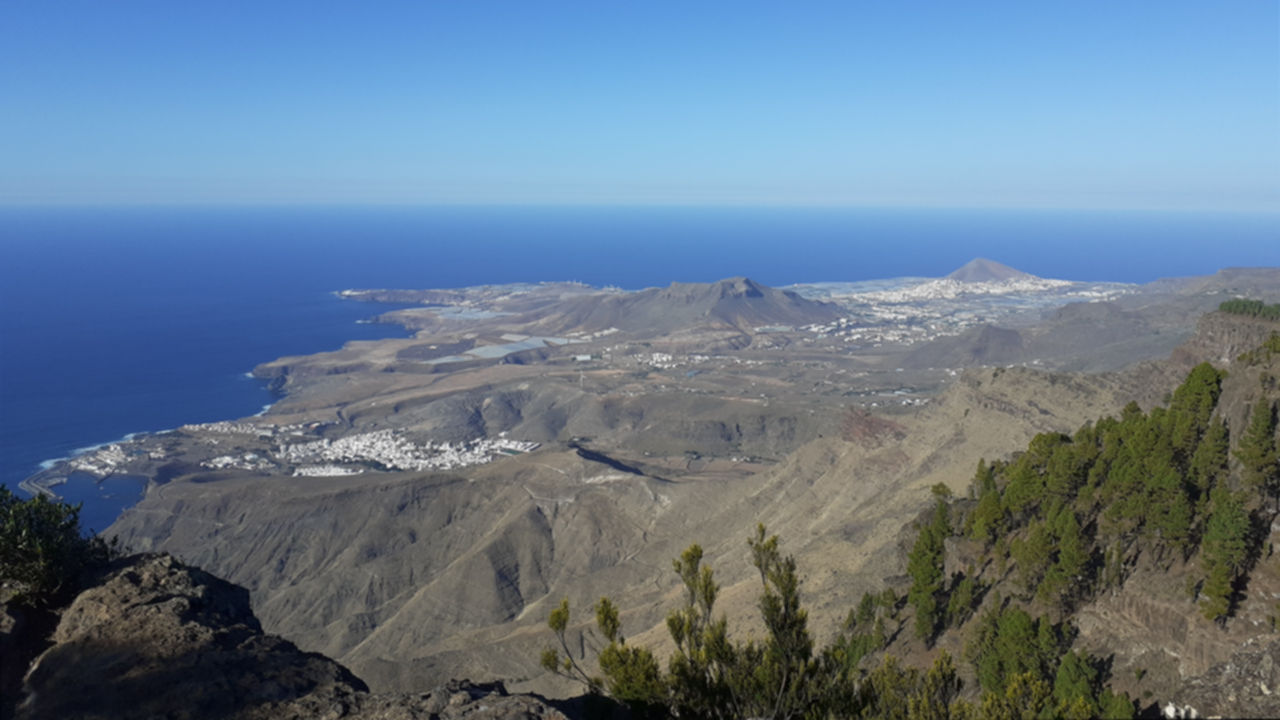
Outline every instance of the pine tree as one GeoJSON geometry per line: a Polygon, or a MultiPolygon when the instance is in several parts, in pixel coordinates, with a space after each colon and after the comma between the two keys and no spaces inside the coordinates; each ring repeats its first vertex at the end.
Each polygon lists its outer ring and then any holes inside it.
{"type": "Polygon", "coordinates": [[[720,590],[711,568],[702,564],[703,550],[695,543],[673,562],[673,567],[684,583],[686,594],[684,607],[668,615],[666,626],[677,648],[667,662],[672,706],[682,715],[713,718],[735,716],[730,683],[735,663],[734,648],[727,640],[727,622],[725,618],[713,619],[714,604],[720,590]]]}
{"type": "Polygon", "coordinates": [[[1241,497],[1220,485],[1212,492],[1211,513],[1206,525],[1202,546],[1202,561],[1207,577],[1201,593],[1207,598],[1201,605],[1203,614],[1210,620],[1221,620],[1230,615],[1234,581],[1244,569],[1247,561],[1250,524],[1241,497]]]}
{"type": "Polygon", "coordinates": [[[1104,689],[1100,695],[1098,704],[1100,708],[1099,717],[1106,718],[1110,720],[1129,720],[1134,717],[1134,704],[1125,693],[1115,694],[1109,689],[1104,689]]]}
{"type": "Polygon", "coordinates": [[[547,670],[584,685],[589,693],[594,694],[600,691],[604,685],[603,680],[590,674],[574,660],[567,641],[567,631],[571,617],[570,605],[566,597],[557,608],[553,609],[549,616],[548,625],[556,637],[560,649],[548,648],[544,649],[541,656],[541,665],[547,670]]]}
{"type": "Polygon", "coordinates": [[[762,661],[752,672],[758,691],[751,701],[739,704],[752,715],[781,719],[801,716],[823,692],[817,664],[813,660],[813,641],[807,629],[807,612],[800,607],[798,574],[794,557],[781,555],[776,534],[767,538],[764,524],[759,524],[755,536],[748,541],[752,556],[752,562],[759,572],[763,586],[759,605],[768,635],[762,650],[762,661]]]}
{"type": "Polygon", "coordinates": [[[1249,424],[1236,452],[1236,456],[1243,464],[1243,478],[1247,486],[1274,497],[1280,489],[1280,469],[1277,465],[1276,426],[1276,416],[1274,404],[1260,399],[1254,406],[1249,424]]]}
{"type": "Polygon", "coordinates": [[[1147,499],[1145,515],[1149,530],[1155,531],[1162,540],[1178,546],[1184,546],[1189,542],[1191,529],[1192,511],[1191,505],[1185,493],[1181,477],[1172,467],[1163,467],[1149,474],[1147,482],[1147,499]]]}
{"type": "Polygon", "coordinates": [[[1065,508],[1055,519],[1054,534],[1057,540],[1058,550],[1057,566],[1061,574],[1070,582],[1077,582],[1084,571],[1088,558],[1087,552],[1079,523],[1074,512],[1065,508]]]}
{"type": "Polygon", "coordinates": [[[1057,558],[1046,573],[1037,593],[1050,600],[1060,609],[1065,609],[1073,599],[1081,594],[1088,555],[1078,522],[1074,513],[1068,508],[1062,508],[1052,519],[1052,531],[1057,549],[1057,558]]]}
{"type": "Polygon", "coordinates": [[[999,490],[995,487],[994,480],[990,480],[980,487],[977,505],[968,518],[968,537],[989,544],[995,540],[1004,531],[1004,513],[999,490]]]}
{"type": "Polygon", "coordinates": [[[617,608],[608,597],[602,597],[596,606],[597,626],[609,644],[599,654],[598,661],[604,677],[604,685],[610,695],[616,699],[625,703],[635,711],[643,714],[661,707],[666,700],[667,690],[656,658],[647,648],[628,646],[620,631],[620,622],[617,608]]]}
{"type": "Polygon", "coordinates": [[[1183,383],[1174,393],[1169,407],[1168,432],[1174,449],[1181,458],[1189,458],[1207,428],[1221,391],[1221,385],[1224,374],[1205,361],[1192,369],[1183,383]]]}
{"type": "Polygon", "coordinates": [[[1206,619],[1217,621],[1224,621],[1230,614],[1232,607],[1231,596],[1233,592],[1232,578],[1229,570],[1223,565],[1212,565],[1201,591],[1205,598],[1200,605],[1202,613],[1206,619]]]}
{"type": "Polygon", "coordinates": [[[939,496],[936,501],[934,512],[930,524],[922,529],[908,558],[908,572],[913,581],[907,598],[915,609],[915,631],[917,636],[926,640],[932,638],[939,621],[939,596],[943,588],[944,546],[945,540],[950,534],[949,511],[945,500],[939,496]]]}
{"type": "Polygon", "coordinates": [[[986,464],[985,459],[980,459],[973,479],[970,484],[969,495],[971,499],[976,499],[980,497],[989,490],[995,489],[994,472],[994,468],[986,464]]]}
{"type": "Polygon", "coordinates": [[[970,616],[975,599],[977,589],[976,582],[973,577],[973,569],[971,565],[951,592],[946,614],[946,622],[949,626],[958,627],[970,616]]]}
{"type": "Polygon", "coordinates": [[[951,656],[944,650],[938,656],[930,669],[926,671],[908,701],[908,720],[948,720],[954,716],[955,702],[961,687],[961,682],[958,678],[956,669],[951,656]]]}
{"type": "Polygon", "coordinates": [[[1012,553],[1018,567],[1019,576],[1023,586],[1028,593],[1036,593],[1050,565],[1054,546],[1052,535],[1044,522],[1036,522],[1031,526],[1025,539],[1015,540],[1013,544],[1012,553]]]}
{"type": "Polygon", "coordinates": [[[1222,419],[1218,419],[1209,426],[1193,454],[1190,462],[1189,473],[1199,499],[1207,502],[1210,491],[1227,477],[1229,445],[1229,436],[1226,424],[1222,419]]]}
{"type": "Polygon", "coordinates": [[[1047,682],[1031,672],[1014,675],[1002,691],[989,691],[983,694],[978,716],[990,720],[1022,720],[1041,716],[1049,707],[1051,692],[1047,682]]]}
{"type": "Polygon", "coordinates": [[[876,597],[869,592],[864,592],[855,612],[852,614],[853,622],[849,623],[850,629],[863,628],[872,622],[876,615],[876,597]]]}
{"type": "Polygon", "coordinates": [[[1095,690],[1099,679],[1097,670],[1082,656],[1073,651],[1066,653],[1062,656],[1054,682],[1053,694],[1060,710],[1059,715],[1089,718],[1098,716],[1099,712],[1095,697],[1095,690]]]}

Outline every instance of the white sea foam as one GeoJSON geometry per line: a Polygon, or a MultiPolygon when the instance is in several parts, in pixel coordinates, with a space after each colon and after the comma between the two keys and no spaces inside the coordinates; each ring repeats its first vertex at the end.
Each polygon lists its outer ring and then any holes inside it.
{"type": "Polygon", "coordinates": [[[69,459],[69,456],[60,457],[41,461],[38,466],[43,472],[51,469],[56,465],[69,459]]]}
{"type": "Polygon", "coordinates": [[[101,449],[117,442],[120,442],[124,440],[117,440],[115,441],[109,441],[74,449],[71,452],[70,457],[73,457],[93,452],[101,449]]]}
{"type": "Polygon", "coordinates": [[[73,449],[68,455],[44,460],[38,464],[39,469],[47,471],[59,463],[71,460],[80,456],[98,451],[112,445],[130,442],[140,436],[148,434],[145,430],[126,434],[118,439],[73,449]]]}

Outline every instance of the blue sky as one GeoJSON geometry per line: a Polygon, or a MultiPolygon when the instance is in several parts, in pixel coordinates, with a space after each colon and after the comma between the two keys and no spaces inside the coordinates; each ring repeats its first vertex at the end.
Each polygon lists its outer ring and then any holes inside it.
{"type": "Polygon", "coordinates": [[[431,0],[399,3],[251,2],[15,2],[0,3],[0,203],[398,203],[808,205],[1280,210],[1280,3],[1275,0],[1006,2],[510,2],[431,0]]]}

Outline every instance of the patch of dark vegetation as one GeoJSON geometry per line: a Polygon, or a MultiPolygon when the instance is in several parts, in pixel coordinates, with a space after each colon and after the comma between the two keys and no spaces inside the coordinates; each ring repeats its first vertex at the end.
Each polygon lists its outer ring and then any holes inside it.
{"type": "Polygon", "coordinates": [[[24,500],[0,485],[0,597],[4,602],[35,608],[55,606],[67,600],[82,587],[87,575],[99,570],[120,554],[117,542],[107,541],[98,536],[83,537],[79,518],[80,506],[56,501],[40,495],[24,500]]]}
{"type": "Polygon", "coordinates": [[[83,537],[79,518],[80,506],[55,501],[40,495],[24,500],[0,485],[0,718],[12,717],[24,673],[30,662],[49,646],[49,639],[58,621],[58,609],[64,606],[82,589],[93,582],[121,552],[115,539],[109,542],[97,536],[83,537]]]}
{"type": "Polygon", "coordinates": [[[1219,310],[1226,313],[1273,320],[1280,320],[1280,303],[1272,304],[1267,304],[1259,300],[1238,298],[1231,300],[1225,301],[1219,305],[1219,310]]]}

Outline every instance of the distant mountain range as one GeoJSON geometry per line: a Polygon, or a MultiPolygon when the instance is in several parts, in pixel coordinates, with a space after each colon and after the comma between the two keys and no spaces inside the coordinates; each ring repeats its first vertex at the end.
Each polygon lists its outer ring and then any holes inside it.
{"type": "Polygon", "coordinates": [[[798,326],[835,320],[843,314],[839,308],[828,303],[804,298],[794,292],[768,287],[744,277],[736,277],[709,283],[673,283],[665,288],[652,288],[630,293],[575,298],[563,304],[546,316],[544,322],[554,328],[617,328],[625,332],[642,332],[658,334],[699,327],[729,329],[750,332],[757,328],[771,326],[798,326]]]}

